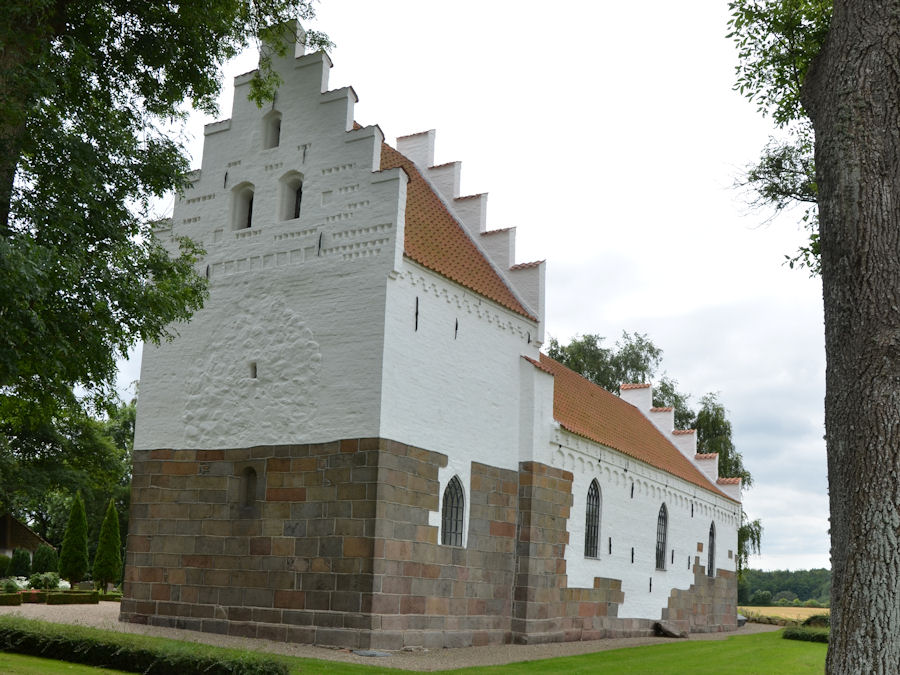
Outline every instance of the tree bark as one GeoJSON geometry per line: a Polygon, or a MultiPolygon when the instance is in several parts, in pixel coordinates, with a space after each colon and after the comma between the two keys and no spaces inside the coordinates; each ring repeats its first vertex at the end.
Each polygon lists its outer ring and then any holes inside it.
{"type": "Polygon", "coordinates": [[[827,673],[900,673],[900,3],[896,0],[836,0],[830,33],[805,82],[803,102],[813,121],[816,139],[815,161],[818,186],[827,371],[825,413],[831,520],[832,596],[831,640],[826,665],[827,673]]]}

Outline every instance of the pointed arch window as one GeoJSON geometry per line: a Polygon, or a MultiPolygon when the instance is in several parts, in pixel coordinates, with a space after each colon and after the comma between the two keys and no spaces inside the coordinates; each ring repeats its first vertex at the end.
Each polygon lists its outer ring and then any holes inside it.
{"type": "Polygon", "coordinates": [[[715,576],[715,538],[716,534],[714,522],[711,522],[709,533],[708,551],[707,570],[707,574],[710,578],[715,576]]]}
{"type": "Polygon", "coordinates": [[[600,522],[601,498],[599,486],[596,479],[592,481],[587,494],[585,524],[585,557],[598,557],[599,530],[600,522]]]}
{"type": "Polygon", "coordinates": [[[444,492],[442,506],[441,542],[443,545],[462,546],[463,540],[464,507],[464,494],[461,483],[458,477],[454,476],[449,482],[444,492]]]}
{"type": "Polygon", "coordinates": [[[656,545],[656,569],[661,570],[665,569],[666,550],[667,540],[667,523],[668,517],[666,505],[663,502],[658,515],[656,545]]]}

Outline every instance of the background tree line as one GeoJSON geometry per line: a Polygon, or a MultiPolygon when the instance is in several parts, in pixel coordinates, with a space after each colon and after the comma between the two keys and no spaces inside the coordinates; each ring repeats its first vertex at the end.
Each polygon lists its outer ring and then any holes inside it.
{"type": "Polygon", "coordinates": [[[750,569],[745,570],[738,584],[738,604],[757,604],[752,598],[759,598],[759,594],[769,594],[769,602],[775,603],[782,598],[790,603],[797,599],[801,602],[814,600],[826,606],[830,604],[831,586],[831,570],[822,568],[792,571],[786,570],[766,571],[750,569]]]}

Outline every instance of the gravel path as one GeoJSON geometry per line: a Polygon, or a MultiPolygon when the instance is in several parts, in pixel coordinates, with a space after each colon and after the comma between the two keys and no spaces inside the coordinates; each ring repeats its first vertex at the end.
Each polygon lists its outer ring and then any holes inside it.
{"type": "MultiPolygon", "coordinates": [[[[215,645],[296,656],[418,671],[436,671],[475,666],[501,665],[514,662],[574,655],[628,647],[666,643],[674,640],[666,638],[628,638],[536,645],[499,645],[416,652],[393,652],[383,657],[366,657],[357,655],[348,650],[327,648],[217,635],[198,632],[118,622],[118,602],[102,602],[98,605],[71,605],[55,606],[30,604],[14,607],[0,607],[0,613],[54,622],[89,626],[121,632],[144,634],[215,645]]],[[[735,632],[725,633],[691,634],[689,640],[721,640],[731,636],[778,630],[779,626],[749,623],[735,632]]]]}

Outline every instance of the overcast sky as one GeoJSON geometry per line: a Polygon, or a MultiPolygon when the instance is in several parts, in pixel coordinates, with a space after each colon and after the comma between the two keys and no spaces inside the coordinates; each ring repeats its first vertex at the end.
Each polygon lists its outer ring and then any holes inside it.
{"type": "MultiPolygon", "coordinates": [[[[436,163],[462,160],[462,194],[489,192],[488,228],[517,227],[517,262],[548,259],[548,333],[565,343],[577,334],[598,333],[613,343],[623,330],[645,332],[664,352],[663,367],[696,402],[706,391],[720,392],[734,426],[734,440],[755,480],[743,497],[746,512],[763,523],[762,555],[751,558],[751,567],[766,569],[829,567],[825,447],[823,442],[824,348],[820,281],[782,264],[805,238],[796,223],[799,212],[766,224],[767,213],[752,212],[733,184],[775,130],[732,88],[736,52],[726,36],[726,2],[523,2],[322,0],[314,27],[327,32],[335,43],[330,88],[352,85],[359,98],[354,118],[363,125],[378,124],[391,144],[397,136],[436,128],[436,163]]],[[[231,76],[254,68],[256,56],[248,53],[228,66],[220,118],[230,113],[231,76]]],[[[190,123],[196,167],[200,159],[203,118],[190,123]]],[[[136,362],[123,369],[122,381],[136,379],[136,362]]]]}

